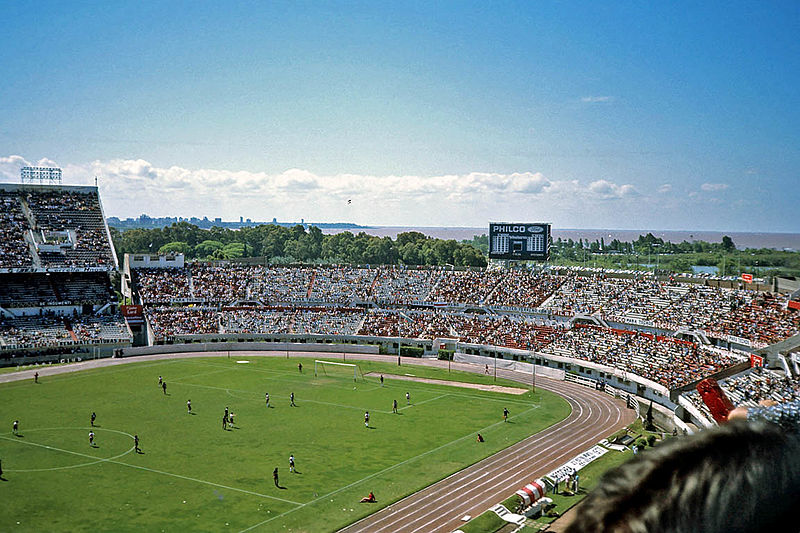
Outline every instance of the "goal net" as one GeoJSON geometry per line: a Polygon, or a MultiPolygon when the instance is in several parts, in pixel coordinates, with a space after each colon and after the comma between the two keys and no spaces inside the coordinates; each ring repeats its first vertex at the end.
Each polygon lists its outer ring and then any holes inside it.
{"type": "Polygon", "coordinates": [[[319,360],[315,360],[314,373],[315,377],[319,375],[336,377],[351,376],[354,381],[358,381],[359,375],[363,381],[363,374],[357,364],[319,360]]]}

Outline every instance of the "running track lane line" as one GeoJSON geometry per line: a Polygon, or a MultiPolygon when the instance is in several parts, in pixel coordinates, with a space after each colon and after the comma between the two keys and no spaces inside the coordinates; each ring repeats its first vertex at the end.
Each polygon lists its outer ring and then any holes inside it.
{"type": "MultiPolygon", "coordinates": [[[[427,531],[451,531],[457,527],[464,507],[475,507],[474,500],[487,500],[486,508],[505,496],[479,494],[464,501],[464,482],[474,476],[481,481],[480,493],[493,492],[506,495],[534,477],[529,471],[533,468],[541,475],[583,449],[591,445],[619,425],[624,413],[620,405],[604,394],[598,394],[586,389],[548,380],[546,388],[567,397],[574,409],[586,407],[586,412],[575,412],[564,421],[533,436],[531,444],[511,447],[438,483],[384,509],[350,526],[342,531],[415,531],[423,528],[427,531]],[[555,442],[548,448],[561,447],[561,453],[547,456],[540,446],[545,438],[555,442]],[[494,478],[505,477],[509,480],[500,480],[487,490],[485,484],[487,468],[496,470],[494,478]],[[534,457],[520,461],[519,452],[533,445],[534,457]],[[445,500],[433,510],[414,520],[414,516],[430,505],[437,504],[436,500],[445,500]],[[582,425],[587,422],[593,423],[577,432],[564,433],[574,424],[582,425]],[[458,501],[454,501],[453,492],[459,493],[458,501]],[[424,521],[432,514],[436,515],[432,520],[424,521]],[[432,522],[439,522],[433,528],[428,527],[432,522]],[[387,520],[392,523],[380,527],[387,520]]],[[[509,373],[506,377],[519,377],[509,373]]]]}
{"type": "MultiPolygon", "coordinates": [[[[488,488],[498,490],[499,488],[504,483],[510,483],[512,479],[516,476],[517,480],[516,482],[522,484],[521,481],[530,481],[527,478],[527,474],[523,474],[521,478],[513,473],[519,470],[521,466],[515,453],[513,459],[509,458],[510,454],[501,454],[505,456],[499,460],[505,460],[508,464],[504,465],[499,471],[500,473],[495,475],[492,479],[495,479],[499,477],[505,477],[509,480],[501,480],[488,488]]],[[[463,501],[464,491],[465,487],[461,484],[461,480],[455,479],[456,483],[453,487],[446,492],[441,490],[437,493],[442,495],[438,499],[444,499],[448,500],[448,494],[451,498],[452,491],[458,491],[460,497],[458,501],[463,501]]],[[[441,508],[424,514],[427,516],[434,514],[435,518],[418,527],[417,530],[427,526],[432,522],[437,520],[441,522],[443,518],[441,508]]],[[[487,492],[485,477],[481,477],[480,485],[477,489],[484,493],[487,492]]],[[[408,522],[411,515],[415,514],[416,510],[410,508],[410,513],[404,513],[401,520],[408,522]]],[[[467,469],[472,470],[472,474],[484,476],[484,473],[475,469],[467,469]]],[[[480,493],[479,495],[469,499],[466,503],[471,503],[482,496],[480,493]]],[[[461,509],[458,513],[453,515],[452,518],[454,520],[460,516],[461,509]]],[[[395,530],[399,529],[398,524],[392,524],[391,529],[395,530]]],[[[370,531],[374,530],[375,523],[370,523],[370,531]]],[[[587,414],[590,420],[593,414],[591,409],[587,414]]],[[[562,456],[566,454],[569,458],[569,452],[565,451],[561,451],[562,456]]],[[[560,462],[555,459],[553,466],[557,466],[560,462]]],[[[603,432],[602,430],[596,434],[600,436],[603,432]]],[[[492,501],[488,501],[486,504],[491,505],[492,501]]],[[[430,506],[430,504],[422,506],[422,508],[430,506]]],[[[536,451],[541,453],[541,448],[536,451]]],[[[573,447],[576,447],[572,441],[573,447]]],[[[561,445],[560,442],[555,444],[561,445]]],[[[416,521],[418,523],[421,518],[416,521]]],[[[453,476],[457,479],[458,476],[453,476]]],[[[513,450],[516,452],[520,450],[513,450]]],[[[398,518],[396,515],[394,518],[398,518]]],[[[387,529],[386,527],[381,529],[387,529]]]]}
{"type": "MultiPolygon", "coordinates": [[[[461,441],[472,437],[474,432],[470,433],[438,447],[390,466],[382,470],[369,475],[350,484],[330,492],[304,504],[297,508],[289,510],[240,531],[240,533],[244,533],[253,529],[261,526],[271,521],[284,516],[302,507],[313,504],[337,493],[350,488],[375,477],[391,471],[403,465],[430,454],[461,441]]],[[[512,418],[524,415],[538,408],[538,406],[534,406],[525,411],[519,413],[512,418]]],[[[504,423],[498,421],[485,428],[481,428],[480,431],[487,431],[485,430],[504,423]]]]}

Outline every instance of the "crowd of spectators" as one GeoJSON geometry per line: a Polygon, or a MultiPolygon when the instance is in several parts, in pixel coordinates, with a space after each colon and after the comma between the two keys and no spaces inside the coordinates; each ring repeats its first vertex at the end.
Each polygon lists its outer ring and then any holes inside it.
{"type": "Polygon", "coordinates": [[[0,318],[0,349],[37,348],[69,344],[74,342],[73,338],[65,325],[64,317],[48,314],[40,316],[21,317],[12,319],[0,318]]]}
{"type": "Polygon", "coordinates": [[[81,317],[71,322],[71,327],[78,341],[91,343],[102,342],[131,342],[132,338],[131,334],[122,318],[118,316],[93,316],[89,317],[81,317]]]}
{"type": "Polygon", "coordinates": [[[545,353],[575,358],[600,364],[643,377],[671,389],[685,385],[732,366],[741,361],[732,355],[726,355],[706,349],[702,346],[670,337],[663,337],[647,333],[580,325],[577,325],[544,349],[545,353]]]}
{"type": "MultiPolygon", "coordinates": [[[[797,400],[800,396],[800,384],[798,380],[787,377],[785,373],[757,366],[745,372],[723,379],[718,382],[720,386],[733,403],[737,406],[755,407],[763,400],[770,400],[781,403],[797,400]]],[[[697,391],[693,390],[683,394],[708,420],[712,421],[713,417],[697,391]]]]}
{"type": "MultiPolygon", "coordinates": [[[[137,277],[140,292],[145,304],[162,303],[184,298],[227,304],[243,300],[256,301],[269,305],[285,303],[306,305],[310,302],[323,302],[344,305],[366,301],[382,305],[395,306],[448,304],[467,308],[471,305],[484,307],[530,309],[552,316],[570,317],[584,314],[618,323],[645,324],[673,331],[684,328],[706,331],[710,335],[739,337],[752,340],[754,345],[775,342],[800,332],[800,311],[786,309],[786,296],[761,294],[739,289],[729,289],[669,281],[657,281],[651,277],[612,278],[600,272],[587,275],[571,272],[556,274],[518,270],[459,271],[389,268],[250,266],[212,266],[196,264],[184,270],[140,270],[137,277]]],[[[391,330],[418,330],[402,323],[409,320],[408,314],[400,318],[370,318],[366,324],[379,323],[391,330]]],[[[433,331],[445,332],[446,328],[441,325],[431,326],[433,331]]]]}
{"type": "Polygon", "coordinates": [[[787,298],[768,293],[763,293],[749,298],[749,302],[735,306],[730,313],[714,321],[708,321],[703,328],[712,334],[718,334],[750,339],[757,345],[769,345],[796,334],[800,331],[800,311],[787,308],[787,298]]]}
{"type": "Polygon", "coordinates": [[[387,305],[406,305],[413,302],[428,301],[428,296],[440,278],[444,275],[443,271],[432,269],[413,269],[388,267],[380,270],[379,275],[372,291],[372,296],[377,303],[387,305]]]}
{"type": "Polygon", "coordinates": [[[20,205],[18,195],[0,190],[0,268],[21,268],[30,267],[32,263],[32,257],[27,243],[24,236],[29,229],[29,225],[20,205]]]}
{"type": "Polygon", "coordinates": [[[167,303],[176,298],[187,298],[191,297],[189,289],[189,268],[173,269],[150,269],[142,268],[134,271],[134,278],[139,294],[144,302],[150,304],[167,303]]]}
{"type": "Polygon", "coordinates": [[[33,228],[45,235],[54,232],[70,232],[74,237],[73,245],[63,248],[62,252],[40,252],[39,257],[43,267],[70,267],[77,268],[89,266],[112,266],[114,261],[98,197],[96,192],[83,192],[60,190],[46,191],[25,191],[24,200],[27,204],[33,217],[33,228]]]}
{"type": "Polygon", "coordinates": [[[163,341],[179,335],[195,335],[220,333],[220,316],[215,310],[190,307],[175,308],[171,307],[147,307],[145,311],[152,332],[156,340],[163,341]]]}

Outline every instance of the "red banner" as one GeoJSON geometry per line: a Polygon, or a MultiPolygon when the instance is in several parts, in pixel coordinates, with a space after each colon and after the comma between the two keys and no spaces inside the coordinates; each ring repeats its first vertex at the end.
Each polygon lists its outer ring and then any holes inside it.
{"type": "Polygon", "coordinates": [[[141,305],[121,305],[120,309],[123,316],[130,325],[135,326],[144,325],[143,309],[141,305]]]}
{"type": "Polygon", "coordinates": [[[751,367],[762,367],[763,365],[763,357],[758,355],[752,354],[750,354],[750,361],[751,367]]]}
{"type": "Polygon", "coordinates": [[[787,308],[790,309],[800,310],[800,301],[789,300],[787,303],[787,308]]]}
{"type": "Polygon", "coordinates": [[[744,273],[742,275],[742,280],[743,280],[747,283],[752,283],[753,281],[753,276],[752,274],[744,273]]]}

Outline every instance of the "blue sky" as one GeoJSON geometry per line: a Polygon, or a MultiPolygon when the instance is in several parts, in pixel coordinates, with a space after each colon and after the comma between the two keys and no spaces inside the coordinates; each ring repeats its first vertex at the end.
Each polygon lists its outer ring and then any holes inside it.
{"type": "Polygon", "coordinates": [[[800,3],[603,3],[259,2],[218,5],[204,2],[4,3],[0,27],[0,179],[17,182],[19,165],[41,162],[62,165],[69,183],[90,183],[97,174],[107,215],[126,217],[141,214],[290,220],[349,221],[363,224],[484,226],[488,220],[548,220],[561,227],[685,229],[800,232],[797,207],[800,203],[800,3]]]}

